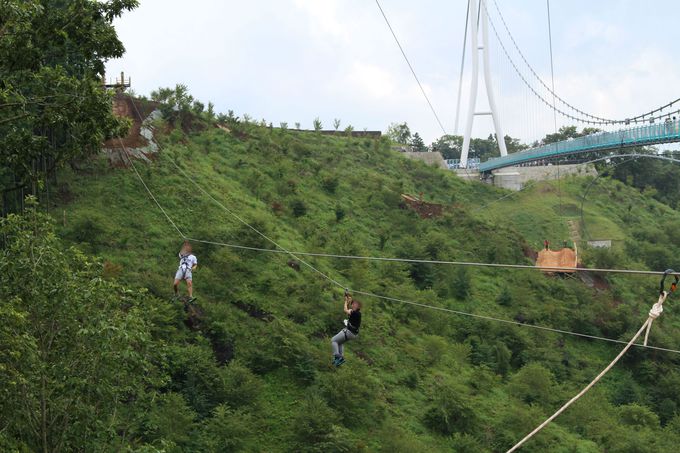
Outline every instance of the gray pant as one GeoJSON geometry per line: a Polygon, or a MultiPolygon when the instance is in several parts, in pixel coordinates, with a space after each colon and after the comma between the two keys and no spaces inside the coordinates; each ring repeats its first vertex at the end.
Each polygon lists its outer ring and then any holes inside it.
{"type": "Polygon", "coordinates": [[[353,333],[346,328],[344,328],[337,334],[332,338],[331,342],[333,354],[336,357],[342,357],[344,352],[344,343],[351,340],[355,339],[358,335],[353,333]]]}

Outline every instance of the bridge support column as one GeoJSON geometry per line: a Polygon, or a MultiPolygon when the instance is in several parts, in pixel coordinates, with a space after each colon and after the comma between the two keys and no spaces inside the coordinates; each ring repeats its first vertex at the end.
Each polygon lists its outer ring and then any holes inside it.
{"type": "Polygon", "coordinates": [[[461,152],[460,168],[467,168],[468,157],[473,123],[476,115],[490,114],[492,117],[501,156],[507,156],[507,150],[495,100],[493,92],[489,60],[488,37],[488,14],[485,0],[472,0],[470,4],[469,19],[471,34],[470,38],[472,66],[472,72],[466,129],[465,129],[463,145],[461,152]],[[476,112],[476,107],[479,73],[479,50],[483,51],[484,77],[490,112],[476,112]],[[478,40],[479,30],[477,21],[478,7],[480,8],[480,23],[482,31],[482,46],[478,46],[478,40]]]}

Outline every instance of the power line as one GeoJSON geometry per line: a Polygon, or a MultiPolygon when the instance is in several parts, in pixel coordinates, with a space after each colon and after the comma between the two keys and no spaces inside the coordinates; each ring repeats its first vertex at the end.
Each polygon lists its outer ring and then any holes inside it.
{"type": "Polygon", "coordinates": [[[423,87],[415,71],[404,50],[391,25],[383,9],[380,4],[379,0],[375,1],[400,51],[421,91],[429,107],[436,119],[443,133],[446,135],[447,133],[441,121],[423,87]]]}

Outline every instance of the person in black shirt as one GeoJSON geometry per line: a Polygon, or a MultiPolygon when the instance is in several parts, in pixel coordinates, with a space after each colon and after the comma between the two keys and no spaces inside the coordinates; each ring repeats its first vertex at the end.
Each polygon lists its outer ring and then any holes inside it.
{"type": "Polygon", "coordinates": [[[344,298],[344,312],[349,316],[344,322],[346,327],[333,337],[331,341],[333,356],[333,364],[337,367],[344,363],[344,343],[354,339],[358,336],[361,323],[361,303],[357,300],[353,299],[346,290],[344,298]]]}

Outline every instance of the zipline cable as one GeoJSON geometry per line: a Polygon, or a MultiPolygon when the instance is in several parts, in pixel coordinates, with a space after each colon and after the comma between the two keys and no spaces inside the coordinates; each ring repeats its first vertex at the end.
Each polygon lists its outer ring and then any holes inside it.
{"type": "Polygon", "coordinates": [[[133,162],[130,155],[121,138],[119,137],[118,139],[121,146],[136,175],[148,193],[151,198],[158,207],[169,222],[175,229],[183,239],[186,239],[186,236],[175,223],[168,214],[156,198],[141,176],[133,162]]]}
{"type": "MultiPolygon", "coordinates": [[[[531,328],[539,330],[614,343],[626,343],[621,340],[597,336],[537,325],[523,323],[516,321],[465,312],[387,296],[359,290],[353,290],[333,279],[315,267],[297,257],[295,253],[287,250],[282,247],[275,241],[248,223],[218,200],[194,181],[188,174],[171,159],[174,166],[202,192],[228,213],[236,218],[243,224],[282,250],[260,249],[247,247],[251,250],[281,253],[287,253],[306,265],[314,271],[339,287],[363,295],[383,300],[405,304],[474,318],[531,328]]],[[[179,228],[172,221],[143,180],[140,174],[132,164],[136,174],[154,201],[173,225],[183,239],[186,238],[179,228]]],[[[524,268],[539,269],[534,266],[510,265],[497,265],[490,263],[468,263],[472,265],[481,265],[485,267],[495,267],[510,266],[514,268],[524,268]]],[[[638,347],[680,354],[680,350],[644,345],[634,344],[638,347]]],[[[611,270],[605,270],[611,272],[655,274],[659,273],[651,271],[611,270]]],[[[120,139],[120,143],[129,159],[130,157],[124,143],[120,139]]],[[[680,273],[662,273],[664,275],[675,275],[680,273]]],[[[391,261],[399,260],[386,258],[380,260],[391,261]]],[[[321,254],[308,254],[312,256],[321,256],[321,254]]],[[[360,257],[346,256],[348,258],[358,258],[360,257]]],[[[246,248],[244,245],[238,248],[246,248]]],[[[577,267],[572,269],[579,270],[577,267]]]]}
{"type": "Polygon", "coordinates": [[[375,0],[378,7],[399,49],[422,93],[428,105],[440,127],[445,136],[447,133],[440,119],[420,81],[410,61],[407,56],[388,19],[383,9],[380,4],[379,0],[375,0]]]}
{"type": "MultiPolygon", "coordinates": [[[[450,265],[468,267],[513,269],[536,270],[546,272],[558,272],[562,271],[575,272],[588,272],[654,276],[663,275],[665,272],[654,271],[600,268],[556,267],[512,264],[490,263],[459,261],[435,260],[371,256],[344,255],[338,254],[291,251],[253,247],[223,242],[199,239],[188,237],[188,240],[196,242],[233,248],[267,253],[292,254],[303,256],[340,259],[407,263],[416,264],[450,265]]],[[[680,275],[680,272],[676,272],[670,275],[680,275]]]]}
{"type": "MultiPolygon", "coordinates": [[[[550,332],[619,344],[627,343],[621,340],[576,332],[544,326],[524,323],[516,321],[477,314],[422,303],[349,288],[332,279],[311,265],[307,265],[313,270],[326,278],[337,286],[351,291],[358,294],[392,302],[396,302],[428,309],[479,319],[550,332]]],[[[192,241],[263,252],[276,253],[286,253],[300,260],[296,255],[307,256],[332,257],[355,259],[369,259],[385,261],[405,261],[404,259],[365,257],[360,257],[348,255],[336,255],[292,252],[285,250],[277,250],[243,246],[224,243],[186,238],[192,241]]],[[[440,264],[480,265],[486,267],[504,267],[509,266],[530,269],[539,269],[534,266],[508,265],[501,265],[482,263],[442,262],[440,264]]],[[[636,344],[633,346],[677,354],[680,354],[680,350],[647,345],[636,344]]],[[[212,196],[201,188],[202,192],[208,194],[210,198],[232,215],[236,215],[212,196]]],[[[420,260],[409,260],[406,262],[426,262],[437,263],[436,261],[420,260]]],[[[255,231],[259,231],[239,217],[240,221],[255,231]]],[[[645,274],[665,274],[645,270],[645,274]]],[[[262,234],[264,238],[276,244],[273,240],[262,234]]],[[[631,271],[621,270],[621,272],[634,273],[640,271],[631,271]]],[[[137,177],[141,179],[141,175],[136,171],[137,177]]]]}

